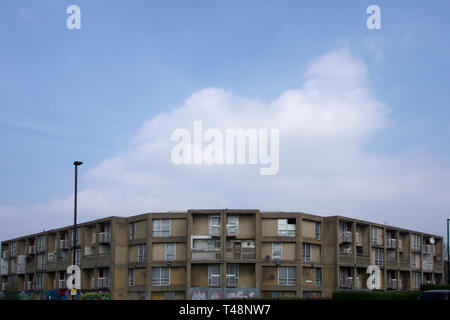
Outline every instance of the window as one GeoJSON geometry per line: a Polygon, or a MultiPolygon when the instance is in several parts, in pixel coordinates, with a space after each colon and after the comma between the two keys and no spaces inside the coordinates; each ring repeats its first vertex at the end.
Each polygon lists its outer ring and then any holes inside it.
{"type": "Polygon", "coordinates": [[[80,265],[81,259],[81,249],[79,248],[75,250],[75,263],[76,265],[80,265]]]}
{"type": "Polygon", "coordinates": [[[169,286],[170,280],[170,268],[166,267],[154,267],[156,268],[152,268],[152,285],[155,286],[169,286]]]}
{"type": "Polygon", "coordinates": [[[173,261],[175,260],[176,252],[176,244],[174,243],[166,243],[165,254],[165,260],[168,261],[173,261]]]}
{"type": "Polygon", "coordinates": [[[153,222],[153,236],[156,237],[169,237],[171,234],[171,226],[170,219],[154,219],[153,222]]]}
{"type": "Polygon", "coordinates": [[[219,264],[209,264],[208,267],[208,285],[211,286],[216,286],[220,285],[220,268],[219,264]]]}
{"type": "Polygon", "coordinates": [[[413,235],[413,250],[420,250],[421,245],[420,236],[416,235],[413,235]]]}
{"type": "Polygon", "coordinates": [[[281,260],[282,256],[282,243],[272,243],[272,259],[274,260],[279,259],[277,260],[281,260]]]}
{"type": "Polygon", "coordinates": [[[296,222],[295,218],[292,218],[288,219],[278,219],[278,236],[293,237],[295,237],[296,233],[296,222]]]}
{"type": "Polygon", "coordinates": [[[356,250],[358,256],[363,256],[364,253],[363,248],[362,246],[358,246],[357,245],[356,250]]]}
{"type": "Polygon", "coordinates": [[[412,253],[411,260],[412,269],[418,269],[418,261],[419,255],[415,253],[412,253]]]}
{"type": "Polygon", "coordinates": [[[228,285],[238,285],[239,281],[239,265],[237,264],[227,264],[227,268],[226,283],[228,285]]]}
{"type": "Polygon", "coordinates": [[[239,217],[237,216],[228,216],[227,219],[227,234],[230,236],[235,236],[239,234],[239,217]]]}
{"type": "Polygon", "coordinates": [[[376,227],[372,227],[372,244],[377,244],[378,242],[378,228],[376,227]]]}
{"type": "Polygon", "coordinates": [[[220,220],[220,216],[209,216],[208,221],[208,234],[211,236],[219,236],[221,235],[220,220]]]}
{"type": "Polygon", "coordinates": [[[421,284],[420,277],[421,276],[420,272],[413,272],[413,284],[414,288],[420,288],[420,282],[421,284]]]}
{"type": "Polygon", "coordinates": [[[37,289],[43,289],[43,273],[38,273],[36,278],[37,282],[36,280],[37,284],[37,289]]]}
{"type": "Polygon", "coordinates": [[[134,286],[135,282],[135,278],[134,269],[129,269],[128,272],[128,276],[129,286],[132,287],[134,286]]]}
{"type": "Polygon", "coordinates": [[[283,286],[281,285],[290,286],[296,285],[296,267],[278,267],[278,285],[283,286]]]}
{"type": "Polygon", "coordinates": [[[146,262],[147,254],[147,245],[145,244],[139,244],[138,249],[138,262],[146,262]]]}
{"type": "Polygon", "coordinates": [[[320,222],[315,222],[315,238],[316,240],[320,240],[320,230],[321,226],[320,222]]]}
{"type": "Polygon", "coordinates": [[[72,232],[74,231],[72,229],[71,236],[72,234],[71,240],[71,244],[69,245],[72,245],[72,247],[75,240],[74,237],[76,234],[76,246],[80,245],[80,229],[78,228],[77,227],[76,232],[72,232]]]}
{"type": "Polygon", "coordinates": [[[136,223],[134,222],[132,223],[130,223],[130,240],[134,240],[135,238],[136,227],[136,223]]]}
{"type": "Polygon", "coordinates": [[[321,268],[315,268],[315,284],[316,286],[320,286],[321,285],[322,273],[321,268]]]}
{"type": "Polygon", "coordinates": [[[220,240],[214,239],[194,239],[193,242],[193,248],[194,250],[205,251],[213,251],[220,250],[220,240]]]}
{"type": "Polygon", "coordinates": [[[45,249],[45,235],[43,236],[39,236],[38,239],[38,251],[44,251],[45,249]]]}
{"type": "Polygon", "coordinates": [[[311,245],[308,243],[303,243],[302,246],[302,261],[305,262],[310,262],[311,260],[311,245]]]}
{"type": "Polygon", "coordinates": [[[45,254],[46,253],[40,255],[40,268],[41,270],[45,270],[45,254]]]}
{"type": "Polygon", "coordinates": [[[12,242],[11,245],[11,256],[16,256],[17,252],[17,242],[12,242]]]}
{"type": "Polygon", "coordinates": [[[383,264],[383,249],[379,248],[375,248],[374,251],[374,261],[375,265],[380,266],[384,265],[383,264]]]}

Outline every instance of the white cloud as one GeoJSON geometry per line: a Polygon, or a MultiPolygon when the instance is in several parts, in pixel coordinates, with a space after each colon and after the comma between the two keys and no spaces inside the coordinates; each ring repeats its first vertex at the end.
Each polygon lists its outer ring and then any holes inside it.
{"type": "MultiPolygon", "coordinates": [[[[436,224],[443,221],[444,211],[450,209],[449,184],[450,171],[418,160],[427,158],[424,153],[419,152],[396,155],[375,155],[367,152],[367,138],[389,126],[389,108],[374,97],[369,87],[367,67],[363,61],[353,56],[346,48],[330,52],[316,59],[306,72],[306,81],[300,89],[288,89],[274,101],[266,103],[257,99],[243,98],[219,88],[206,88],[192,94],[183,105],[144,123],[127,150],[112,158],[106,159],[81,177],[90,188],[79,192],[79,214],[82,221],[110,215],[126,216],[145,212],[194,208],[254,208],[278,210],[295,210],[326,215],[340,214],[380,222],[387,221],[393,225],[439,233],[444,229],[436,224]],[[206,128],[274,128],[280,130],[280,170],[276,176],[259,176],[259,166],[242,165],[176,166],[170,161],[170,151],[174,144],[170,139],[172,131],[178,128],[192,129],[194,120],[202,120],[206,128]]],[[[28,232],[37,232],[44,228],[71,225],[73,197],[52,201],[46,204],[22,208],[12,207],[0,207],[2,239],[28,232]]]]}

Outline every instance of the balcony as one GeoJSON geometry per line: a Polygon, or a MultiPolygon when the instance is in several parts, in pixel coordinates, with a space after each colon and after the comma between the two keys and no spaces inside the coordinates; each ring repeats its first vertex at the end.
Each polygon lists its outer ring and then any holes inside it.
{"type": "Polygon", "coordinates": [[[61,289],[67,289],[67,285],[66,281],[67,283],[66,279],[61,279],[63,280],[58,280],[58,288],[61,289]]]}
{"type": "Polygon", "coordinates": [[[245,259],[256,259],[256,251],[254,250],[244,251],[240,250],[242,251],[227,251],[226,254],[226,259],[247,260],[245,259]]]}
{"type": "Polygon", "coordinates": [[[386,242],[386,247],[389,249],[396,249],[397,245],[397,243],[396,239],[387,239],[386,242]]]}
{"type": "Polygon", "coordinates": [[[208,252],[202,251],[204,252],[192,252],[192,260],[213,260],[222,259],[222,254],[219,252],[213,251],[215,252],[208,252]]]}
{"type": "Polygon", "coordinates": [[[340,241],[343,243],[351,243],[353,240],[353,235],[351,231],[342,231],[344,232],[340,232],[340,241]]]}
{"type": "Polygon", "coordinates": [[[97,242],[101,244],[109,244],[111,240],[111,234],[108,232],[103,232],[96,234],[94,233],[92,236],[92,244],[96,244],[97,242]]]}
{"type": "Polygon", "coordinates": [[[239,233],[239,231],[236,225],[228,225],[226,226],[227,228],[227,236],[237,236],[239,233]]]}
{"type": "Polygon", "coordinates": [[[110,279],[105,277],[101,278],[92,278],[91,283],[92,289],[99,289],[106,288],[110,288],[110,279]]]}
{"type": "Polygon", "coordinates": [[[212,226],[210,229],[209,235],[213,237],[220,237],[221,235],[221,233],[220,226],[212,226]]]}
{"type": "Polygon", "coordinates": [[[84,250],[84,255],[86,256],[90,256],[95,255],[95,247],[85,247],[84,250]]]}
{"type": "Polygon", "coordinates": [[[0,256],[4,259],[8,259],[9,257],[9,253],[7,250],[2,252],[2,256],[0,256]]]}
{"type": "Polygon", "coordinates": [[[24,285],[25,290],[34,290],[35,288],[33,282],[29,281],[27,282],[25,282],[24,285]]]}
{"type": "Polygon", "coordinates": [[[7,283],[2,283],[1,289],[2,291],[6,291],[8,287],[7,283]]]}
{"type": "Polygon", "coordinates": [[[34,255],[35,253],[35,246],[28,246],[28,254],[30,255],[34,255]]]}
{"type": "Polygon", "coordinates": [[[68,249],[69,247],[69,245],[68,240],[60,240],[60,249],[68,249]]]}
{"type": "Polygon", "coordinates": [[[422,267],[423,271],[433,271],[433,263],[431,262],[423,261],[422,267]]]}
{"type": "Polygon", "coordinates": [[[430,245],[424,245],[424,251],[423,253],[428,255],[432,254],[432,246],[430,245]]]}
{"type": "Polygon", "coordinates": [[[340,281],[340,288],[349,289],[353,288],[353,279],[351,278],[341,278],[340,281]]]}
{"type": "Polygon", "coordinates": [[[393,290],[397,290],[397,279],[388,279],[386,283],[386,288],[389,289],[393,290]]]}
{"type": "Polygon", "coordinates": [[[17,274],[25,274],[26,272],[26,265],[24,264],[17,264],[16,267],[17,274]]]}

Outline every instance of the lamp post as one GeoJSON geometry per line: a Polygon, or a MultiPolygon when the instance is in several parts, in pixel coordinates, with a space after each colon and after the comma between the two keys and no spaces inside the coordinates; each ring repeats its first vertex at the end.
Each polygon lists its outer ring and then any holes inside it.
{"type": "MultiPolygon", "coordinates": [[[[450,248],[449,246],[450,242],[449,235],[450,231],[450,227],[449,224],[450,220],[448,217],[447,220],[447,264],[447,284],[450,284],[450,248]]],[[[445,267],[445,258],[444,260],[444,269],[445,267]]]]}
{"type": "Polygon", "coordinates": [[[76,265],[76,252],[77,232],[76,233],[77,225],[77,172],[78,166],[82,165],[84,163],[80,161],[76,161],[72,164],[75,166],[75,172],[74,191],[74,226],[73,233],[74,231],[73,242],[73,264],[76,265]]]}

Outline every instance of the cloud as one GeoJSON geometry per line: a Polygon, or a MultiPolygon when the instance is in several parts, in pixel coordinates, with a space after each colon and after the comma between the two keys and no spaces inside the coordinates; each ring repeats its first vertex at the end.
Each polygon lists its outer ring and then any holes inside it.
{"type": "MultiPolygon", "coordinates": [[[[395,155],[370,153],[370,138],[389,127],[390,108],[374,96],[369,83],[367,66],[361,59],[354,57],[348,49],[342,48],[316,58],[306,71],[306,80],[301,88],[285,90],[275,101],[266,102],[253,98],[241,97],[232,92],[217,88],[204,88],[192,94],[182,105],[145,122],[128,148],[114,157],[104,160],[81,177],[88,188],[79,192],[79,214],[82,221],[111,215],[128,216],[145,212],[194,208],[256,208],[271,210],[293,210],[314,213],[327,216],[337,214],[437,233],[441,233],[442,227],[438,225],[450,207],[449,194],[450,169],[440,168],[428,160],[426,151],[406,150],[395,155]],[[193,129],[194,120],[201,120],[206,128],[253,128],[280,129],[280,169],[276,176],[259,176],[259,166],[245,165],[174,165],[169,156],[175,143],[170,140],[171,133],[178,128],[193,129]]],[[[71,224],[73,197],[69,197],[44,204],[26,207],[0,207],[1,226],[0,231],[3,238],[71,224]]]]}

